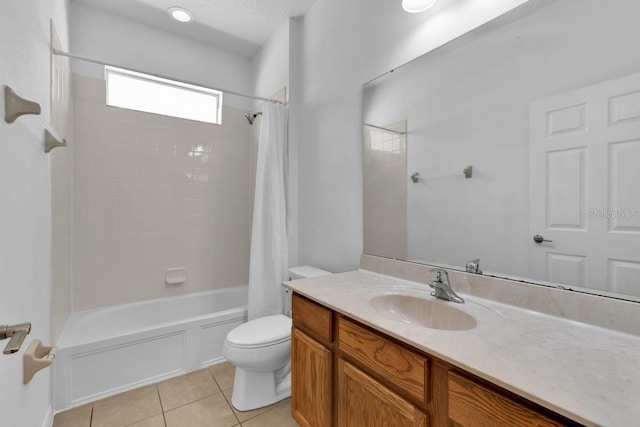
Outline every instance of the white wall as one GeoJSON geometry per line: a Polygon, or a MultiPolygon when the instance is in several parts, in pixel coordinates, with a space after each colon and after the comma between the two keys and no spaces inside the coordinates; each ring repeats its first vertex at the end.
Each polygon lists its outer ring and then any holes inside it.
{"type": "MultiPolygon", "coordinates": [[[[71,49],[74,53],[140,71],[183,80],[198,84],[249,94],[252,90],[251,77],[251,63],[249,58],[139,23],[72,1],[70,12],[71,49]]],[[[103,66],[74,60],[72,64],[74,73],[82,74],[98,78],[103,77],[103,66]]],[[[224,100],[225,104],[241,107],[246,107],[250,105],[246,99],[228,95],[224,100]]]]}
{"type": "MultiPolygon", "coordinates": [[[[38,337],[48,344],[50,340],[50,298],[51,276],[50,256],[51,238],[50,157],[43,151],[43,124],[40,118],[23,116],[11,125],[0,119],[0,139],[3,153],[0,157],[0,199],[2,203],[0,216],[0,324],[32,321],[33,328],[20,352],[12,355],[0,354],[1,402],[0,422],[3,426],[28,427],[44,425],[51,421],[51,370],[47,369],[38,373],[28,385],[22,385],[22,353],[31,340],[38,337]]],[[[9,85],[20,95],[40,103],[43,109],[42,117],[49,119],[50,81],[49,19],[53,18],[63,46],[68,44],[66,2],[61,0],[0,1],[0,84],[9,85]]],[[[0,106],[4,118],[4,102],[0,106]]],[[[7,341],[1,341],[0,346],[4,347],[7,341]]]]}
{"type": "Polygon", "coordinates": [[[289,258],[290,266],[300,265],[299,248],[300,220],[299,173],[299,163],[301,115],[301,50],[302,46],[301,35],[301,18],[291,18],[289,22],[289,88],[288,92],[289,102],[289,131],[288,135],[289,141],[289,193],[290,197],[289,212],[290,216],[289,231],[289,258]]]}
{"type": "MultiPolygon", "coordinates": [[[[289,179],[288,206],[289,262],[290,266],[298,265],[298,141],[296,106],[295,92],[300,92],[298,87],[292,88],[291,76],[296,75],[295,64],[297,38],[299,31],[299,22],[295,19],[290,19],[282,24],[252,59],[253,74],[253,94],[262,97],[272,97],[282,89],[286,88],[286,100],[290,105],[289,130],[289,179]]],[[[255,171],[259,133],[258,128],[254,126],[252,149],[252,163],[255,171]]],[[[261,109],[257,105],[256,110],[261,109]]],[[[257,121],[256,126],[261,122],[257,121]]]]}
{"type": "MultiPolygon", "coordinates": [[[[72,129],[73,109],[71,97],[71,83],[70,60],[66,57],[53,55],[51,63],[51,124],[60,136],[66,140],[67,144],[66,149],[54,149],[50,155],[51,183],[51,194],[52,204],[51,208],[52,226],[51,259],[51,316],[52,342],[56,343],[71,313],[72,294],[71,290],[72,274],[72,179],[73,140],[72,129]]],[[[60,42],[54,24],[52,30],[52,45],[58,49],[62,49],[69,44],[63,46],[60,42]]]]}
{"type": "Polygon", "coordinates": [[[252,67],[252,80],[253,88],[252,93],[257,96],[266,97],[270,97],[283,87],[289,86],[289,57],[290,51],[289,47],[290,27],[289,21],[285,21],[278,28],[256,55],[251,59],[252,67]]]}
{"type": "Polygon", "coordinates": [[[357,268],[362,248],[362,197],[361,84],[408,60],[424,53],[527,1],[523,0],[503,0],[488,2],[480,0],[459,0],[455,2],[440,1],[428,12],[413,15],[403,12],[399,1],[377,0],[319,0],[304,17],[301,35],[302,51],[301,89],[300,180],[300,261],[333,271],[345,271],[357,268]]]}

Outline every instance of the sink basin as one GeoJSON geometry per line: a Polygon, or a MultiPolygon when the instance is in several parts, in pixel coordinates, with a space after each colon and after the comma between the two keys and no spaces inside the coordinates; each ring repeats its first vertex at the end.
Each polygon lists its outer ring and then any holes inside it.
{"type": "Polygon", "coordinates": [[[425,327],[433,329],[453,331],[461,331],[473,329],[477,326],[477,322],[475,318],[467,313],[452,306],[453,303],[435,299],[420,298],[416,296],[390,293],[373,297],[369,300],[369,304],[380,314],[386,317],[405,322],[413,325],[425,327]]]}

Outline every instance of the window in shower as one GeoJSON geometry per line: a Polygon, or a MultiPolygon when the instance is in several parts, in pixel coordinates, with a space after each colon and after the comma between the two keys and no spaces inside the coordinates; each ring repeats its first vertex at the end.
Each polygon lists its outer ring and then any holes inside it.
{"type": "Polygon", "coordinates": [[[107,105],[122,108],[215,124],[221,124],[222,96],[222,92],[215,90],[153,76],[128,70],[107,66],[105,69],[107,97],[106,95],[107,105]]]}

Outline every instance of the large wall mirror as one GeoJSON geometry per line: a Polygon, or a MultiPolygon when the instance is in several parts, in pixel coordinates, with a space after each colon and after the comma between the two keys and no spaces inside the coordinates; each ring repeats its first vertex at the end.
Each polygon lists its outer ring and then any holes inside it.
{"type": "Polygon", "coordinates": [[[468,261],[479,258],[484,274],[519,278],[536,283],[550,282],[575,290],[640,301],[640,47],[640,0],[533,0],[471,32],[364,85],[363,95],[364,195],[364,253],[463,269],[468,261]]]}

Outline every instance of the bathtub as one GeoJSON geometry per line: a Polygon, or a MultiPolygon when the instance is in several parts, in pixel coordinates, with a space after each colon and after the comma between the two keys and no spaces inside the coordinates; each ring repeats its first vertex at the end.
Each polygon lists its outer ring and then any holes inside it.
{"type": "Polygon", "coordinates": [[[247,287],[243,286],[181,296],[147,301],[72,313],[57,343],[58,348],[54,365],[54,399],[56,412],[114,394],[202,368],[222,361],[222,346],[228,331],[246,321],[247,287]]]}

